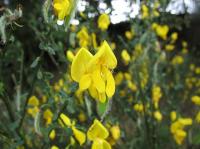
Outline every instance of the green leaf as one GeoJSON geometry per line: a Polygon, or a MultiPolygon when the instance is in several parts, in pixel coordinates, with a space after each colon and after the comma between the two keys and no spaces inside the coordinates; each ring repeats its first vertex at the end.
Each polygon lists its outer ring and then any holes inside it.
{"type": "Polygon", "coordinates": [[[97,102],[97,112],[100,117],[102,117],[103,114],[107,111],[108,105],[109,104],[108,99],[105,103],[97,102]]]}
{"type": "Polygon", "coordinates": [[[51,4],[52,0],[46,0],[43,5],[43,15],[45,22],[49,23],[47,22],[49,22],[49,18],[48,14],[51,4]]]}
{"type": "Polygon", "coordinates": [[[37,57],[33,62],[30,67],[33,68],[35,68],[38,64],[40,60],[40,57],[37,57]]]}
{"type": "Polygon", "coordinates": [[[35,132],[40,135],[42,135],[41,131],[40,122],[41,116],[41,112],[40,111],[38,112],[37,113],[34,120],[34,124],[35,132]]]}

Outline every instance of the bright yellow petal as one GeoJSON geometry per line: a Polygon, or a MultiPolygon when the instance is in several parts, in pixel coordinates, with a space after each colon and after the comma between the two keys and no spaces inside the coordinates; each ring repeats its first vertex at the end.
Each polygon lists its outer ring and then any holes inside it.
{"type": "Polygon", "coordinates": [[[79,82],[81,78],[84,74],[86,71],[88,66],[88,62],[92,59],[93,55],[86,49],[85,48],[81,48],[73,60],[71,68],[71,75],[72,79],[78,82],[79,82]]]}
{"type": "Polygon", "coordinates": [[[109,132],[108,131],[102,124],[99,120],[95,119],[92,125],[89,129],[87,133],[87,136],[89,140],[94,140],[98,138],[102,139],[106,139],[109,135],[109,132]]]}
{"type": "Polygon", "coordinates": [[[109,98],[110,98],[114,95],[115,91],[115,81],[112,74],[109,70],[106,70],[106,78],[107,82],[106,87],[106,93],[109,98]]]}
{"type": "Polygon", "coordinates": [[[99,93],[99,98],[98,98],[100,102],[104,103],[106,100],[106,94],[104,93],[99,93]]]}
{"type": "Polygon", "coordinates": [[[106,140],[102,139],[98,139],[94,140],[94,141],[92,145],[92,149],[111,149],[111,146],[110,145],[106,140]]]}
{"type": "Polygon", "coordinates": [[[82,76],[79,83],[79,87],[81,91],[88,89],[90,86],[92,81],[91,76],[90,74],[85,74],[87,75],[83,75],[83,78],[82,76]]]}
{"type": "Polygon", "coordinates": [[[89,92],[91,96],[95,99],[98,99],[98,93],[95,87],[93,86],[95,85],[91,85],[89,88],[89,92]]]}
{"type": "Polygon", "coordinates": [[[91,61],[90,60],[89,66],[91,69],[95,69],[96,67],[96,66],[100,65],[103,66],[101,65],[108,67],[110,69],[114,69],[117,65],[117,60],[112,50],[106,41],[103,42],[103,43],[96,54],[94,56],[91,61]]]}
{"type": "Polygon", "coordinates": [[[108,68],[113,69],[117,66],[117,60],[112,50],[106,41],[105,40],[100,48],[100,50],[104,50],[105,52],[103,58],[104,56],[105,64],[106,64],[108,68]]]}
{"type": "Polygon", "coordinates": [[[86,138],[85,132],[84,134],[83,132],[79,130],[74,127],[72,127],[72,130],[75,137],[81,146],[84,142],[85,144],[86,138]]]}
{"type": "Polygon", "coordinates": [[[105,83],[101,75],[100,69],[95,70],[92,74],[92,76],[93,84],[99,93],[101,93],[105,92],[105,83]]]}
{"type": "Polygon", "coordinates": [[[70,118],[64,114],[62,113],[60,116],[61,120],[63,121],[66,126],[70,127],[72,125],[71,122],[70,118]]]}

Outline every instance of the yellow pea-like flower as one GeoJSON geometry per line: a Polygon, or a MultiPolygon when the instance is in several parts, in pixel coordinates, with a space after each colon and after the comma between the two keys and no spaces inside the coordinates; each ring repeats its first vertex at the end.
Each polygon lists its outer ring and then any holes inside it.
{"type": "Polygon", "coordinates": [[[96,99],[99,99],[99,101],[104,102],[106,101],[106,94],[108,98],[112,97],[115,91],[115,81],[112,74],[110,70],[115,68],[117,64],[117,60],[113,52],[110,47],[106,41],[104,41],[102,45],[99,49],[97,53],[93,55],[86,49],[85,48],[81,48],[75,57],[72,63],[71,71],[71,75],[73,80],[79,83],[79,89],[82,91],[89,89],[90,95],[96,99]]]}
{"type": "Polygon", "coordinates": [[[101,14],[98,19],[98,26],[102,31],[107,30],[107,29],[110,24],[110,19],[108,15],[104,13],[105,14],[101,14]]]}
{"type": "Polygon", "coordinates": [[[53,2],[53,6],[55,13],[58,17],[58,21],[57,23],[61,25],[62,24],[63,24],[65,17],[70,13],[71,9],[71,4],[70,0],[54,0],[53,2]]]}
{"type": "Polygon", "coordinates": [[[93,141],[92,148],[93,149],[100,149],[98,148],[105,149],[111,149],[111,145],[105,140],[109,135],[109,132],[108,131],[102,124],[99,120],[95,119],[92,125],[89,129],[87,133],[87,136],[89,140],[93,141]]]}
{"type": "Polygon", "coordinates": [[[72,122],[68,116],[63,113],[61,113],[60,118],[64,124],[68,127],[72,129],[74,136],[79,143],[80,145],[84,144],[86,140],[86,136],[85,133],[80,130],[78,130],[75,126],[75,122],[72,122]]]}

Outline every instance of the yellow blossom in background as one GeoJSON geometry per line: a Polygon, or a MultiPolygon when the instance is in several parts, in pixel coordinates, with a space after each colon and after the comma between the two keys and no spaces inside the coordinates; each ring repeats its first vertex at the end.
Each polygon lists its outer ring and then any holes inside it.
{"type": "Polygon", "coordinates": [[[82,112],[80,112],[78,116],[80,122],[85,122],[87,118],[86,119],[86,115],[82,112]]]}
{"type": "Polygon", "coordinates": [[[174,43],[178,38],[178,34],[179,33],[175,32],[171,34],[171,42],[174,43]]]}
{"type": "Polygon", "coordinates": [[[121,53],[121,56],[125,64],[128,65],[131,59],[130,55],[129,54],[126,49],[123,49],[121,53]]]}
{"type": "Polygon", "coordinates": [[[51,124],[53,118],[53,114],[50,109],[46,109],[43,114],[43,117],[46,121],[46,125],[51,124]]]}
{"type": "Polygon", "coordinates": [[[181,145],[182,144],[184,140],[187,135],[187,132],[183,129],[187,126],[192,125],[192,119],[188,118],[179,118],[179,119],[172,123],[170,127],[170,130],[173,135],[174,139],[178,145],[181,145]]]}
{"type": "Polygon", "coordinates": [[[86,140],[86,136],[85,133],[79,130],[75,127],[75,123],[76,122],[72,121],[71,120],[68,116],[63,113],[61,113],[60,118],[65,125],[70,128],[71,128],[74,135],[74,136],[79,143],[80,145],[84,144],[86,140]]]}
{"type": "Polygon", "coordinates": [[[108,130],[105,128],[99,120],[95,119],[93,123],[90,127],[87,132],[87,136],[89,140],[93,141],[92,148],[90,149],[111,149],[111,145],[104,139],[108,138],[109,134],[108,130]]]}
{"type": "Polygon", "coordinates": [[[175,56],[172,60],[172,64],[176,65],[181,64],[183,64],[184,60],[182,56],[179,55],[175,56]]]}
{"type": "Polygon", "coordinates": [[[194,104],[200,106],[200,96],[193,96],[192,99],[191,99],[194,104]]]}
{"type": "Polygon", "coordinates": [[[106,94],[108,98],[112,97],[115,91],[115,82],[112,74],[110,70],[115,68],[117,64],[117,60],[112,50],[106,41],[104,41],[98,51],[94,56],[87,50],[83,48],[79,50],[72,63],[71,72],[72,79],[77,82],[79,82],[79,89],[83,91],[87,89],[89,89],[90,94],[93,98],[97,99],[101,102],[105,102],[106,100],[106,94]]]}
{"type": "Polygon", "coordinates": [[[175,121],[177,117],[176,111],[172,111],[170,114],[170,117],[171,121],[175,121]]]}
{"type": "Polygon", "coordinates": [[[85,48],[89,46],[91,41],[89,40],[91,40],[87,29],[84,25],[79,32],[77,34],[77,38],[79,39],[79,43],[80,47],[85,47],[85,48]]]}
{"type": "Polygon", "coordinates": [[[66,52],[66,56],[69,61],[72,62],[75,56],[74,55],[72,51],[71,50],[67,50],[66,52]]]}
{"type": "Polygon", "coordinates": [[[157,111],[154,112],[154,117],[158,122],[162,121],[162,116],[161,112],[157,110],[157,111]]]}
{"type": "Polygon", "coordinates": [[[108,15],[104,13],[105,14],[101,14],[98,19],[98,27],[103,31],[107,30],[109,25],[110,25],[110,19],[108,15]]]}
{"type": "Polygon", "coordinates": [[[130,31],[126,31],[125,33],[125,37],[129,40],[131,40],[134,36],[135,32],[134,34],[134,30],[130,31]]]}
{"type": "Polygon", "coordinates": [[[60,148],[54,145],[50,148],[53,149],[58,149],[60,148]]]}
{"type": "Polygon", "coordinates": [[[96,39],[96,34],[94,33],[92,33],[91,37],[92,35],[92,43],[94,48],[97,48],[98,47],[96,39]]]}
{"type": "Polygon", "coordinates": [[[29,114],[34,118],[39,111],[39,106],[38,108],[39,104],[39,100],[36,96],[32,96],[28,99],[28,103],[29,109],[28,107],[27,113],[29,114]]]}
{"type": "Polygon", "coordinates": [[[120,85],[122,83],[124,76],[122,72],[118,72],[115,76],[115,83],[116,85],[120,85]]]}
{"type": "Polygon", "coordinates": [[[129,80],[127,82],[128,86],[133,92],[137,91],[137,87],[136,84],[129,80]]]}
{"type": "Polygon", "coordinates": [[[166,51],[173,51],[175,47],[174,46],[173,44],[167,44],[165,47],[166,51]]]}
{"type": "Polygon", "coordinates": [[[50,131],[49,137],[51,140],[55,139],[56,133],[54,129],[50,131]]]}
{"type": "Polygon", "coordinates": [[[116,140],[118,140],[120,137],[120,127],[117,125],[113,126],[110,128],[110,130],[111,134],[113,139],[116,140]]]}
{"type": "Polygon", "coordinates": [[[39,106],[39,99],[35,96],[31,96],[28,100],[28,105],[31,106],[39,106]]]}
{"type": "Polygon", "coordinates": [[[144,3],[141,8],[142,12],[142,19],[145,19],[149,17],[149,9],[144,3]]]}
{"type": "Polygon", "coordinates": [[[144,112],[144,108],[143,104],[135,104],[133,107],[134,110],[140,113],[143,113],[144,112]]]}
{"type": "Polygon", "coordinates": [[[116,50],[116,43],[114,42],[112,42],[110,46],[112,47],[110,48],[114,50],[115,48],[116,50]]]}
{"type": "Polygon", "coordinates": [[[58,21],[56,22],[60,25],[62,25],[64,22],[65,16],[66,18],[67,14],[68,16],[71,10],[71,5],[73,4],[69,1],[71,0],[54,0],[53,2],[53,6],[55,13],[58,17],[58,21]]]}
{"type": "Polygon", "coordinates": [[[154,84],[152,91],[152,97],[153,103],[156,109],[158,108],[158,106],[160,99],[162,96],[161,88],[159,86],[155,85],[154,84]]]}
{"type": "Polygon", "coordinates": [[[195,119],[197,123],[199,123],[200,125],[200,110],[196,115],[195,119]]]}
{"type": "Polygon", "coordinates": [[[167,39],[167,35],[169,31],[169,27],[166,25],[159,25],[155,23],[154,24],[153,22],[152,27],[156,32],[156,34],[164,40],[166,40],[167,39]]]}

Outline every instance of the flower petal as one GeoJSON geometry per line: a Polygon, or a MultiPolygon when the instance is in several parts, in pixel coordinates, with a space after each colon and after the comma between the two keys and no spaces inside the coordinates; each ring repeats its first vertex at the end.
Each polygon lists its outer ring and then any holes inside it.
{"type": "Polygon", "coordinates": [[[86,49],[85,48],[81,48],[73,60],[71,68],[71,75],[72,79],[78,82],[79,82],[81,78],[86,71],[88,66],[88,62],[92,59],[93,55],[86,49]]]}
{"type": "Polygon", "coordinates": [[[106,140],[102,139],[98,139],[94,140],[94,141],[92,145],[92,149],[111,149],[111,146],[110,145],[106,140]]]}
{"type": "Polygon", "coordinates": [[[106,93],[109,98],[110,98],[114,95],[115,91],[115,81],[112,74],[108,69],[106,72],[106,78],[107,82],[106,87],[106,93]]]}
{"type": "Polygon", "coordinates": [[[74,135],[76,139],[79,143],[81,146],[84,142],[85,144],[86,138],[86,137],[85,133],[79,130],[74,127],[72,127],[72,130],[74,135]]]}
{"type": "Polygon", "coordinates": [[[109,136],[109,132],[108,131],[102,124],[99,120],[95,119],[93,124],[92,125],[89,129],[87,133],[88,139],[90,140],[94,140],[98,138],[101,139],[105,139],[109,136]]]}
{"type": "Polygon", "coordinates": [[[66,126],[70,127],[72,125],[71,122],[70,118],[64,114],[62,112],[60,116],[60,117],[62,121],[63,121],[66,126]]]}
{"type": "Polygon", "coordinates": [[[92,81],[91,76],[90,74],[85,74],[87,75],[83,75],[83,78],[82,76],[79,83],[79,87],[81,91],[88,89],[90,86],[92,81]]]}
{"type": "Polygon", "coordinates": [[[101,74],[100,69],[95,70],[92,74],[92,77],[93,83],[98,92],[101,93],[105,92],[105,83],[101,76],[101,74]]]}

